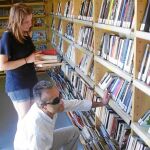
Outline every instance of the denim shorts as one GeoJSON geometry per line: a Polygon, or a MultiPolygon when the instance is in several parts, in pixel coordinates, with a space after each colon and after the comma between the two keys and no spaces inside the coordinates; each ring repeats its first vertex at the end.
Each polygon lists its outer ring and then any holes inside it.
{"type": "Polygon", "coordinates": [[[33,93],[32,89],[23,89],[19,90],[10,92],[7,93],[11,100],[15,102],[24,102],[29,100],[33,100],[33,93]]]}

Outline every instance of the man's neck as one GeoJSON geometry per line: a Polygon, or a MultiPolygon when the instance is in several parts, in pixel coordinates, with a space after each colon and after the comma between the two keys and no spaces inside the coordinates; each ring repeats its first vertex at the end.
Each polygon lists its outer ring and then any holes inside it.
{"type": "Polygon", "coordinates": [[[52,119],[53,119],[54,115],[54,113],[49,112],[43,109],[41,110],[46,114],[52,119]]]}
{"type": "Polygon", "coordinates": [[[50,112],[46,112],[47,116],[48,115],[52,120],[54,116],[54,114],[50,112]]]}

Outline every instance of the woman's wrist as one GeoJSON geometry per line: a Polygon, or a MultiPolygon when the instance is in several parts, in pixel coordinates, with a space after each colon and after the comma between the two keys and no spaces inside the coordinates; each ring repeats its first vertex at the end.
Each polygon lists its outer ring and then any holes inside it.
{"type": "Polygon", "coordinates": [[[25,62],[25,64],[27,64],[27,60],[28,59],[24,58],[25,62]]]}

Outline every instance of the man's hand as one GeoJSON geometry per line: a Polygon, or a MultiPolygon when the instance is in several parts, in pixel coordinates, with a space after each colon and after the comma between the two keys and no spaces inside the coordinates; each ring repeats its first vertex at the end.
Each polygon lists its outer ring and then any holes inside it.
{"type": "Polygon", "coordinates": [[[101,102],[102,102],[103,105],[107,105],[109,101],[111,96],[109,92],[107,91],[109,90],[105,90],[104,95],[101,102]]]}

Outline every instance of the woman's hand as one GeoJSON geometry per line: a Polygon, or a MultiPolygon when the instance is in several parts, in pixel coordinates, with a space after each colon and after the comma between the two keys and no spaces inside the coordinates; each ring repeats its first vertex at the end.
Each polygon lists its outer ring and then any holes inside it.
{"type": "Polygon", "coordinates": [[[109,94],[108,90],[105,90],[104,95],[101,102],[104,104],[102,105],[107,105],[111,97],[110,92],[109,94]]]}
{"type": "Polygon", "coordinates": [[[35,53],[32,53],[32,54],[25,58],[26,62],[27,63],[31,63],[35,62],[35,53]]]}

